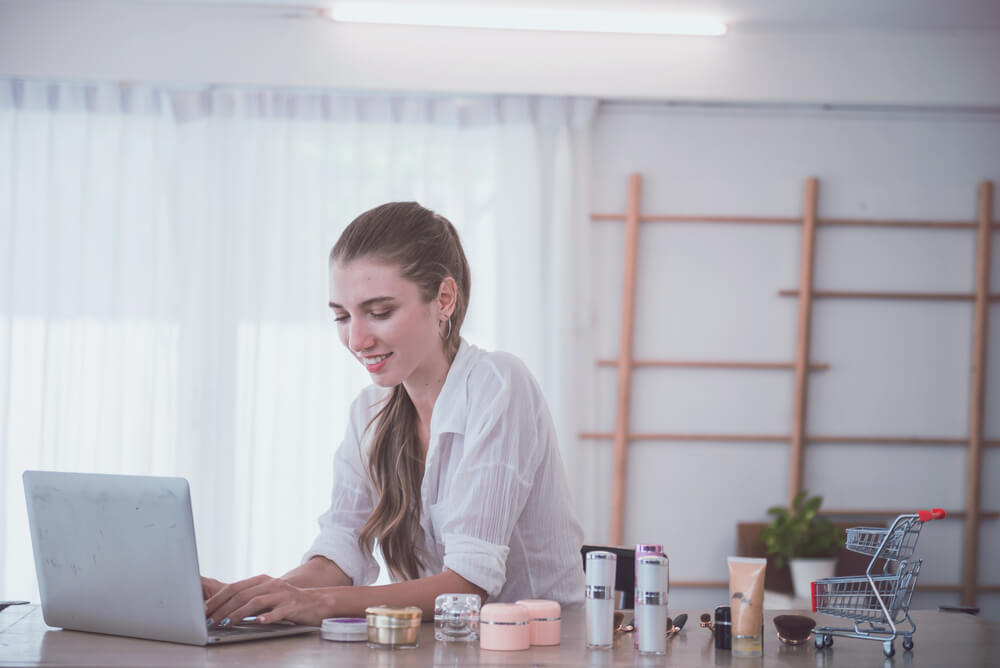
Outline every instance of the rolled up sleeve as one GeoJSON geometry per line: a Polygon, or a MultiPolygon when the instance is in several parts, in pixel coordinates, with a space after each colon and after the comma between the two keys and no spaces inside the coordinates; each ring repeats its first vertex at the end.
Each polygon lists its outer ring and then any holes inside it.
{"type": "Polygon", "coordinates": [[[528,500],[540,459],[537,445],[538,419],[537,389],[525,374],[526,382],[506,368],[501,369],[488,365],[488,374],[470,377],[469,410],[469,428],[465,436],[463,455],[446,497],[433,508],[433,519],[444,545],[444,566],[487,592],[490,597],[497,597],[506,582],[506,570],[512,534],[528,500]]]}

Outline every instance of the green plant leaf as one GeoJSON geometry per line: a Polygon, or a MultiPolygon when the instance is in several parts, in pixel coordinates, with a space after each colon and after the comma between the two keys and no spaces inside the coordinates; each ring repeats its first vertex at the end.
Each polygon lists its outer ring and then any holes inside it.
{"type": "Polygon", "coordinates": [[[807,491],[803,490],[793,498],[791,508],[773,506],[766,511],[775,518],[761,531],[761,539],[767,550],[768,555],[774,557],[775,564],[779,567],[783,566],[788,559],[799,557],[815,557],[834,556],[845,543],[834,523],[817,516],[823,500],[822,496],[809,497],[807,491]]]}

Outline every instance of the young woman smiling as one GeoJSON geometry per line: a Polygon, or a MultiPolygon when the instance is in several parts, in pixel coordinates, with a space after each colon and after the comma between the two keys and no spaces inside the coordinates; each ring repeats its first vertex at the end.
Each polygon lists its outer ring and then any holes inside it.
{"type": "Polygon", "coordinates": [[[470,271],[457,232],[448,220],[412,202],[384,204],[361,215],[347,227],[330,253],[330,305],[342,343],[370,373],[374,384],[363,391],[350,408],[350,425],[335,458],[331,506],[319,519],[320,533],[298,567],[278,579],[262,575],[227,585],[204,577],[207,623],[222,626],[254,614],[262,624],[282,620],[318,625],[325,617],[363,615],[366,606],[382,604],[417,605],[430,618],[437,594],[476,593],[484,602],[547,598],[566,604],[582,600],[583,578],[579,553],[583,535],[573,513],[553,426],[544,397],[525,365],[509,354],[480,350],[459,337],[471,291],[470,271]],[[373,551],[377,542],[394,583],[371,587],[379,572],[373,551]]]}

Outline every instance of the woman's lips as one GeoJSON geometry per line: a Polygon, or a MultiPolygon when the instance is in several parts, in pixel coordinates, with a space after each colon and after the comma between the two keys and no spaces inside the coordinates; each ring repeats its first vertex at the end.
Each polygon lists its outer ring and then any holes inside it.
{"type": "Polygon", "coordinates": [[[362,356],[361,360],[366,369],[370,373],[377,373],[383,369],[392,353],[387,353],[382,355],[368,356],[362,356]]]}

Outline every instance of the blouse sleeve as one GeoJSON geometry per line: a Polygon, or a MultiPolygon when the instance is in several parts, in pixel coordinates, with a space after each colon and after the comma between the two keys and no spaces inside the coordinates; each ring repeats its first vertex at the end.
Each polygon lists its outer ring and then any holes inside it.
{"type": "Polygon", "coordinates": [[[320,533],[304,556],[303,562],[317,555],[330,559],[350,578],[355,586],[372,584],[378,578],[379,568],[372,553],[361,550],[358,543],[359,533],[374,510],[373,493],[364,462],[361,446],[361,437],[366,425],[364,394],[352,404],[350,423],[344,439],[334,456],[333,485],[330,508],[318,518],[320,533]]]}
{"type": "Polygon", "coordinates": [[[549,443],[548,416],[540,391],[527,370],[517,358],[507,357],[508,364],[481,363],[470,376],[468,392],[469,410],[462,457],[445,498],[437,504],[442,520],[438,529],[444,544],[444,566],[485,590],[490,597],[498,595],[506,580],[506,564],[511,537],[531,492],[536,470],[549,443]]]}

